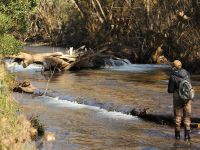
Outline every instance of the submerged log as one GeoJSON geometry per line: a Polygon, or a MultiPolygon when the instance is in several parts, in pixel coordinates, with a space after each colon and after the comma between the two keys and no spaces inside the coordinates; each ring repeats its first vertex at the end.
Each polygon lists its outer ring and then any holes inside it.
{"type": "MultiPolygon", "coordinates": [[[[131,111],[131,115],[140,117],[141,118],[144,120],[152,122],[159,124],[164,125],[174,126],[175,122],[174,124],[174,117],[173,115],[161,114],[157,114],[147,113],[147,109],[134,109],[131,111]]],[[[200,118],[196,118],[192,117],[191,120],[192,124],[191,122],[191,127],[194,128],[200,128],[200,118]]],[[[182,122],[182,127],[183,125],[183,120],[182,122]]]]}

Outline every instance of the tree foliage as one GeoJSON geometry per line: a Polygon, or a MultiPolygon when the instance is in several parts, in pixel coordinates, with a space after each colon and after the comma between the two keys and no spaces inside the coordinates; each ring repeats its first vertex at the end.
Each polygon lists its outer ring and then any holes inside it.
{"type": "Polygon", "coordinates": [[[111,0],[107,1],[93,0],[74,0],[78,10],[83,19],[86,23],[85,27],[89,35],[85,38],[90,46],[96,46],[102,43],[109,42],[126,46],[133,47],[138,56],[137,62],[145,63],[154,62],[153,57],[157,52],[156,51],[160,46],[164,50],[159,53],[166,56],[169,60],[179,59],[183,61],[185,66],[193,70],[200,70],[198,67],[200,63],[200,26],[200,3],[196,0],[170,0],[166,1],[160,0],[144,0],[140,1],[136,0],[111,0]]]}
{"type": "Polygon", "coordinates": [[[0,36],[0,54],[5,55],[12,55],[16,54],[20,51],[22,47],[22,43],[17,40],[16,40],[14,36],[7,34],[3,34],[5,35],[0,36]]]}
{"type": "Polygon", "coordinates": [[[29,15],[31,11],[32,11],[36,4],[36,1],[34,0],[4,0],[0,2],[0,54],[6,55],[9,54],[13,54],[18,53],[22,46],[22,43],[17,40],[16,38],[21,39],[23,39],[25,34],[26,34],[29,29],[30,25],[29,24],[29,15]]]}
{"type": "Polygon", "coordinates": [[[12,19],[10,17],[3,14],[0,14],[0,21],[1,19],[0,26],[0,54],[2,55],[6,55],[18,53],[21,48],[22,44],[22,43],[15,39],[15,37],[13,35],[9,34],[11,29],[12,29],[13,25],[12,24],[12,19]]]}
{"type": "Polygon", "coordinates": [[[38,3],[36,13],[32,14],[30,17],[32,23],[31,24],[31,29],[29,33],[31,39],[43,39],[51,42],[52,44],[57,45],[61,44],[62,45],[67,45],[79,46],[86,36],[85,23],[83,19],[81,18],[80,14],[75,8],[75,3],[71,0],[40,0],[38,3]]]}
{"type": "Polygon", "coordinates": [[[0,8],[9,18],[4,19],[4,22],[12,22],[12,26],[4,27],[10,30],[15,36],[19,33],[23,35],[30,28],[28,36],[33,39],[42,39],[47,40],[56,45],[60,44],[73,46],[77,47],[83,45],[93,48],[108,42],[112,44],[112,49],[120,50],[123,47],[131,47],[134,52],[134,61],[142,63],[157,63],[157,55],[163,55],[170,60],[176,59],[180,59],[191,66],[192,63],[199,63],[200,51],[200,31],[200,3],[196,0],[170,0],[166,1],[160,0],[82,0],[40,0],[36,1],[32,0],[17,0],[15,1],[9,0],[7,1],[2,1],[3,5],[0,8]],[[31,20],[31,25],[27,22],[31,20]],[[34,11],[31,9],[36,6],[34,11]],[[29,13],[31,10],[33,13],[29,13]]]}

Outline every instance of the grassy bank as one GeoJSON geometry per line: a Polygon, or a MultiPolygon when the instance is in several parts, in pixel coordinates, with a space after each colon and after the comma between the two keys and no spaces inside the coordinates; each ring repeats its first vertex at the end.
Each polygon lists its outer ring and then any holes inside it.
{"type": "Polygon", "coordinates": [[[21,150],[34,149],[34,147],[31,143],[31,132],[33,129],[30,122],[22,115],[17,114],[19,111],[19,107],[11,95],[11,89],[13,85],[14,78],[9,74],[5,71],[4,65],[0,65],[0,150],[2,149],[21,150]]]}

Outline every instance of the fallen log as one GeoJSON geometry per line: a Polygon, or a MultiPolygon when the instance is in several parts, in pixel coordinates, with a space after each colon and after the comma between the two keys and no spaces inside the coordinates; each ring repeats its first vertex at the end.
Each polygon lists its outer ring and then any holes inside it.
{"type": "Polygon", "coordinates": [[[99,68],[109,66],[121,66],[128,63],[126,60],[113,56],[105,54],[100,53],[105,51],[105,49],[99,52],[95,53],[91,52],[93,51],[88,51],[79,55],[68,55],[61,53],[49,53],[35,54],[33,55],[25,53],[20,53],[19,55],[11,56],[7,56],[7,58],[13,58],[15,63],[16,62],[20,64],[25,68],[31,64],[35,63],[43,65],[43,71],[58,71],[75,70],[85,68],[99,68]]]}
{"type": "Polygon", "coordinates": [[[55,57],[49,56],[51,57],[46,57],[43,64],[44,68],[44,71],[50,71],[48,70],[52,71],[54,70],[58,71],[62,71],[67,70],[66,68],[70,63],[65,61],[65,60],[55,57]]]}
{"type": "MultiPolygon", "coordinates": [[[[87,51],[80,56],[71,64],[70,65],[68,68],[68,70],[76,70],[82,68],[98,68],[105,67],[105,60],[109,58],[117,58],[114,55],[106,54],[103,53],[109,50],[109,47],[105,46],[106,47],[102,47],[101,50],[96,51],[92,50],[91,49],[87,51]]],[[[120,60],[123,61],[123,59],[120,60]]]]}
{"type": "MultiPolygon", "coordinates": [[[[134,109],[131,111],[131,115],[136,116],[137,116],[142,119],[146,121],[148,121],[163,125],[165,125],[174,126],[175,122],[174,124],[174,117],[173,115],[161,114],[157,114],[147,113],[147,110],[149,109],[134,109]]],[[[196,118],[192,117],[191,120],[192,124],[191,122],[191,128],[200,128],[200,118],[196,118]]],[[[184,125],[182,120],[182,126],[184,125]]]]}
{"type": "Polygon", "coordinates": [[[25,68],[31,64],[35,63],[43,65],[43,71],[58,71],[75,70],[79,70],[83,68],[100,68],[115,65],[115,66],[119,66],[123,65],[127,62],[124,56],[124,59],[120,58],[120,52],[116,51],[114,51],[111,53],[108,52],[112,51],[110,47],[111,47],[109,42],[108,44],[104,45],[93,50],[91,49],[86,49],[84,45],[76,50],[72,50],[74,49],[70,47],[69,54],[65,54],[61,52],[48,53],[32,54],[21,52],[17,55],[8,56],[5,58],[13,58],[14,62],[18,62],[20,64],[25,68]]]}
{"type": "Polygon", "coordinates": [[[6,58],[10,58],[14,59],[14,62],[16,62],[20,64],[25,68],[31,64],[35,63],[38,64],[42,64],[44,67],[44,71],[48,71],[54,69],[57,71],[63,71],[68,69],[66,68],[69,64],[74,62],[76,60],[76,56],[71,55],[73,56],[63,54],[62,52],[50,53],[33,54],[33,55],[26,53],[21,52],[17,55],[10,56],[6,56],[6,58]]]}

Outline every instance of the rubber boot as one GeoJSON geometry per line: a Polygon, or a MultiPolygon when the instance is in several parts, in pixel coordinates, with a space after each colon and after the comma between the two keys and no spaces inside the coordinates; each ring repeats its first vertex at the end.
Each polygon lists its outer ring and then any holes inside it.
{"type": "Polygon", "coordinates": [[[180,140],[180,130],[175,130],[175,138],[176,140],[180,140]]]}
{"type": "Polygon", "coordinates": [[[186,130],[185,128],[184,140],[186,141],[190,141],[191,139],[190,134],[190,130],[186,130]]]}

